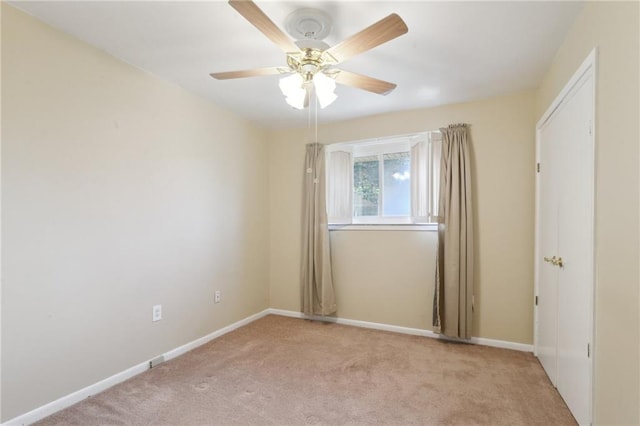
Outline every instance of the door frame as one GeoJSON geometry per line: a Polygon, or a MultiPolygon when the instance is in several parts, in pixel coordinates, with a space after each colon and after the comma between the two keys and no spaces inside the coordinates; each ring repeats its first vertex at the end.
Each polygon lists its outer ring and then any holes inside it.
{"type": "Polygon", "coordinates": [[[591,314],[590,335],[590,355],[589,360],[591,377],[590,382],[590,417],[592,423],[594,416],[594,385],[593,387],[595,348],[595,302],[594,298],[596,279],[597,281],[595,258],[596,251],[595,230],[595,216],[596,176],[595,158],[596,146],[596,107],[597,99],[596,95],[597,75],[597,46],[590,53],[550,105],[537,123],[536,130],[535,210],[534,275],[534,347],[534,355],[538,356],[538,326],[539,322],[536,298],[539,293],[539,265],[542,260],[539,255],[540,243],[540,175],[537,168],[540,161],[541,130],[571,93],[582,81],[588,75],[592,75],[591,89],[594,102],[591,113],[590,124],[591,128],[590,135],[590,140],[592,152],[590,169],[593,170],[590,183],[591,187],[592,205],[590,221],[591,237],[592,242],[591,263],[593,281],[589,287],[590,310],[591,314]]]}

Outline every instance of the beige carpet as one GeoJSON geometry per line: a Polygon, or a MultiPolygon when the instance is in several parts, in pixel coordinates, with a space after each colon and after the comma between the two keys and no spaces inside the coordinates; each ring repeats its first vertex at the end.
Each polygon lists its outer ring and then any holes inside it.
{"type": "Polygon", "coordinates": [[[551,425],[575,424],[574,419],[532,354],[481,346],[447,343],[434,339],[275,316],[267,316],[54,415],[38,423],[43,425],[376,425],[487,424],[521,425],[528,424],[551,425]]]}

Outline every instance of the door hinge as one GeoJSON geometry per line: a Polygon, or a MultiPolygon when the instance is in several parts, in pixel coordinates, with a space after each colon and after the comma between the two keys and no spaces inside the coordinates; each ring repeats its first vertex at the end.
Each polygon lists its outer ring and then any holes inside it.
{"type": "Polygon", "coordinates": [[[537,173],[540,173],[540,163],[538,162],[536,166],[537,173]]]}
{"type": "Polygon", "coordinates": [[[538,306],[538,297],[536,294],[535,299],[535,306],[538,306]]]}
{"type": "Polygon", "coordinates": [[[588,342],[587,347],[587,357],[590,358],[590,345],[588,342]]]}

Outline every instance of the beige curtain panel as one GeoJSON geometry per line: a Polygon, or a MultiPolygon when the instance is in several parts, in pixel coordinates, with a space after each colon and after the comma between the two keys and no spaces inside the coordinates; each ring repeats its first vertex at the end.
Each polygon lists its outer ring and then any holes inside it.
{"type": "Polygon", "coordinates": [[[452,337],[470,339],[472,330],[473,264],[473,241],[472,208],[469,125],[457,124],[440,129],[442,136],[438,214],[438,244],[433,323],[434,331],[452,337]]]}
{"type": "Polygon", "coordinates": [[[327,220],[325,181],[325,155],[324,146],[318,143],[306,145],[305,171],[303,201],[303,231],[301,292],[302,296],[302,312],[309,315],[329,315],[335,313],[337,309],[333,284],[330,253],[329,234],[327,220]]]}

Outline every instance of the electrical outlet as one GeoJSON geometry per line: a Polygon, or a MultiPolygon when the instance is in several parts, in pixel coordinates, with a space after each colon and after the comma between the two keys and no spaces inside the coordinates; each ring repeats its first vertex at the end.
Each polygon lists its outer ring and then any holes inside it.
{"type": "Polygon", "coordinates": [[[162,319],[162,305],[154,305],[152,309],[152,322],[154,322],[158,321],[162,319]]]}
{"type": "Polygon", "coordinates": [[[214,303],[220,303],[221,299],[221,293],[218,289],[214,294],[214,303]]]}

